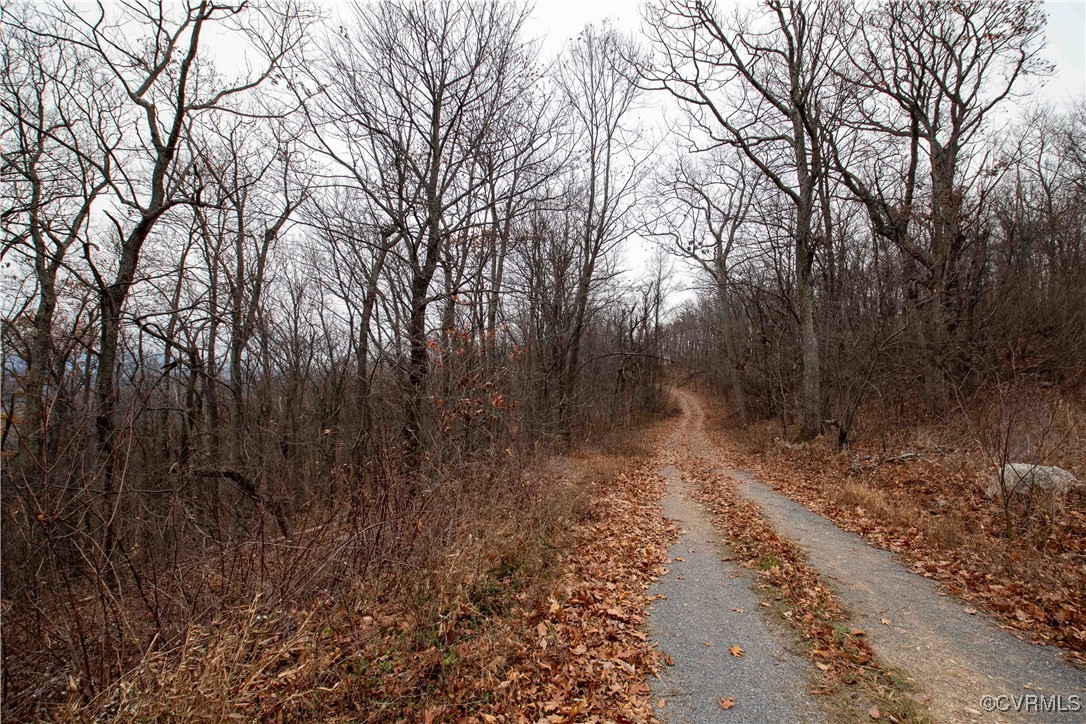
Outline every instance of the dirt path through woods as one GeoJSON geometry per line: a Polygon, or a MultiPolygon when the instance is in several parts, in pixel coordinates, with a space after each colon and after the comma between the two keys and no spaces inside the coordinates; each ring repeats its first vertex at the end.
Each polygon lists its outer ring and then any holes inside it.
{"type": "MultiPolygon", "coordinates": [[[[1086,673],[1060,659],[1058,650],[1020,641],[990,619],[940,591],[937,584],[910,571],[894,554],[869,546],[860,536],[840,530],[833,523],[767,487],[745,472],[732,470],[705,436],[703,407],[694,394],[677,389],[676,396],[682,407],[684,435],[672,440],[686,449],[672,449],[681,471],[683,457],[706,460],[719,470],[722,484],[733,484],[740,495],[757,504],[778,533],[795,541],[809,554],[810,563],[832,584],[852,612],[855,623],[865,630],[878,658],[906,673],[914,687],[928,695],[934,721],[1017,721],[1086,722],[1086,673]],[[998,709],[1015,707],[1016,699],[1019,708],[1033,709],[1024,713],[985,711],[994,703],[998,709]],[[1057,703],[1064,711],[1038,711],[1057,703]]],[[[777,690],[795,685],[793,681],[783,680],[777,690]]],[[[743,604],[720,604],[729,609],[743,604]]]]}
{"type": "MultiPolygon", "coordinates": [[[[690,499],[679,469],[668,466],[659,471],[667,480],[668,495],[663,502],[663,514],[681,527],[680,539],[668,550],[669,570],[649,592],[664,596],[650,608],[649,631],[675,665],[663,669],[652,685],[653,697],[665,704],[656,715],[671,724],[699,724],[705,722],[804,722],[823,720],[809,694],[809,665],[803,654],[788,650],[790,634],[779,626],[772,630],[762,615],[749,572],[733,563],[703,506],[690,499]]],[[[673,448],[688,420],[684,418],[671,436],[668,446],[673,448]]]]}

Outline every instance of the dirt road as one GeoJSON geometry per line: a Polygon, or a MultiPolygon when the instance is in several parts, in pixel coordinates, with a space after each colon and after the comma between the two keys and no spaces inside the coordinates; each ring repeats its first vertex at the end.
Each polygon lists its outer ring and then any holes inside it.
{"type": "Polygon", "coordinates": [[[702,507],[691,500],[682,480],[683,470],[699,460],[707,461],[719,472],[718,485],[733,485],[740,495],[757,504],[778,533],[798,543],[809,554],[809,560],[849,607],[855,623],[866,631],[877,658],[904,673],[928,701],[934,722],[980,721],[1086,722],[1086,673],[1062,660],[1057,650],[1020,641],[981,613],[967,612],[964,603],[942,593],[934,583],[910,571],[894,554],[875,548],[740,471],[732,469],[709,442],[704,430],[704,410],[696,395],[678,389],[675,394],[684,411],[665,450],[669,467],[661,472],[670,482],[664,513],[681,524],[685,533],[673,549],[671,572],[658,583],[659,592],[669,597],[654,606],[649,627],[676,663],[656,689],[662,694],[677,691],[661,713],[670,721],[811,721],[820,718],[806,693],[810,666],[788,648],[795,648],[787,633],[755,612],[749,577],[723,560],[726,551],[702,507]],[[741,689],[749,707],[724,709],[717,700],[741,689]],[[728,642],[739,637],[741,630],[746,657],[728,657],[728,642]]]}
{"type": "Polygon", "coordinates": [[[661,578],[650,592],[664,596],[650,610],[649,630],[676,664],[661,671],[661,678],[653,683],[653,697],[666,703],[657,715],[675,724],[699,724],[705,722],[802,722],[823,720],[817,706],[807,694],[810,664],[802,654],[788,649],[796,647],[780,624],[774,630],[762,615],[750,572],[727,560],[729,553],[703,507],[691,500],[677,468],[665,467],[660,471],[668,481],[669,495],[664,499],[663,513],[680,527],[681,536],[668,552],[670,573],[661,578]],[[742,648],[741,656],[732,654],[733,645],[742,648]]]}

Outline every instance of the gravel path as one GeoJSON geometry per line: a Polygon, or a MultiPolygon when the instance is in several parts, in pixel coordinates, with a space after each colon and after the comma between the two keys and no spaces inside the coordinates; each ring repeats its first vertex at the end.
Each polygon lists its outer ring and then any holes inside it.
{"type": "Polygon", "coordinates": [[[726,469],[703,435],[703,410],[695,396],[679,391],[679,398],[694,430],[696,453],[720,464],[723,472],[736,481],[738,493],[760,506],[777,531],[799,543],[809,554],[811,563],[832,583],[853,613],[855,622],[866,631],[877,657],[907,673],[918,689],[929,694],[933,718],[939,722],[1008,721],[1086,722],[1086,673],[1062,660],[1057,649],[1020,641],[982,613],[968,614],[963,603],[940,592],[936,583],[910,571],[895,554],[869,546],[860,536],[839,529],[832,523],[742,472],[726,469]],[[985,697],[1005,697],[994,702],[999,709],[1015,707],[1013,697],[1019,697],[1019,708],[1033,708],[1025,713],[986,711],[993,702],[985,697]],[[1042,703],[1055,704],[1057,695],[1064,711],[1040,711],[1042,703]]]}
{"type": "MultiPolygon", "coordinates": [[[[809,552],[811,562],[835,587],[853,614],[854,621],[866,631],[875,652],[883,661],[908,673],[919,690],[930,693],[932,714],[940,721],[1017,720],[1009,714],[985,713],[982,696],[1061,695],[1070,708],[1070,696],[1077,696],[1086,707],[1086,674],[1060,659],[1058,649],[1036,645],[1017,639],[981,613],[967,614],[964,603],[941,592],[937,584],[907,569],[895,554],[869,546],[861,537],[841,530],[827,520],[741,472],[730,473],[740,482],[737,492],[761,506],[773,526],[802,545],[809,552]]],[[[1086,708],[1078,712],[1031,713],[1016,719],[1059,722],[1086,722],[1086,708]]]]}
{"type": "Polygon", "coordinates": [[[809,686],[805,658],[784,648],[790,634],[783,630],[771,630],[761,613],[749,571],[722,559],[729,557],[703,507],[689,499],[678,469],[665,467],[660,473],[668,479],[668,493],[664,503],[664,515],[675,521],[683,532],[669,551],[670,570],[650,591],[667,597],[652,604],[648,625],[650,634],[659,641],[660,649],[672,657],[675,665],[662,668],[659,679],[651,682],[654,700],[666,702],[656,715],[673,724],[713,722],[815,722],[823,719],[807,693],[809,686]],[[743,650],[742,656],[733,656],[728,650],[737,644],[743,650]],[[733,698],[734,705],[724,710],[719,700],[733,698]]]}

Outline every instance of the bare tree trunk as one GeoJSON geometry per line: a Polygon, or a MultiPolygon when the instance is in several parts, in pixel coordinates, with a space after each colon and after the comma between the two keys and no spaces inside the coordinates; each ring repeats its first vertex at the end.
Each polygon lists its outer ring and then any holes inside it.
{"type": "Polygon", "coordinates": [[[404,448],[404,469],[413,478],[419,471],[421,461],[422,407],[430,364],[426,324],[429,288],[436,266],[439,233],[435,218],[431,230],[431,245],[427,252],[428,259],[421,269],[412,278],[410,290],[410,315],[408,323],[408,336],[409,352],[407,384],[408,388],[405,403],[403,432],[404,448]]]}
{"type": "Polygon", "coordinates": [[[812,439],[822,432],[822,409],[819,344],[815,328],[814,309],[814,286],[811,273],[812,255],[804,244],[797,243],[797,289],[802,367],[801,430],[801,439],[812,439]]]}
{"type": "Polygon", "coordinates": [[[48,426],[45,411],[45,387],[52,364],[53,341],[52,330],[57,298],[53,280],[39,274],[39,303],[33,319],[33,329],[29,352],[27,383],[27,407],[25,428],[28,432],[29,450],[40,468],[48,468],[48,426]]]}
{"type": "Polygon", "coordinates": [[[113,512],[114,506],[116,453],[115,448],[115,398],[114,379],[119,343],[121,307],[123,296],[115,293],[116,286],[112,286],[99,293],[100,340],[95,388],[96,418],[95,426],[99,459],[103,483],[103,514],[106,524],[103,535],[102,551],[106,560],[111,559],[115,542],[114,519],[113,512]]]}
{"type": "MultiPolygon", "coordinates": [[[[791,108],[793,131],[793,143],[798,184],[796,201],[795,258],[796,291],[799,322],[802,371],[801,400],[801,439],[808,440],[821,434],[823,421],[819,343],[815,325],[815,304],[813,270],[815,252],[814,209],[816,189],[820,175],[824,173],[818,141],[806,126],[803,110],[798,106],[791,108]]],[[[799,88],[801,84],[800,67],[792,64],[790,71],[792,88],[799,88]]]]}
{"type": "Polygon", "coordinates": [[[749,418],[745,387],[740,356],[735,337],[735,327],[728,299],[728,285],[726,279],[722,276],[724,272],[718,272],[717,283],[717,297],[721,342],[727,358],[727,367],[730,385],[736,407],[737,414],[741,425],[745,426],[749,423],[749,418]]]}

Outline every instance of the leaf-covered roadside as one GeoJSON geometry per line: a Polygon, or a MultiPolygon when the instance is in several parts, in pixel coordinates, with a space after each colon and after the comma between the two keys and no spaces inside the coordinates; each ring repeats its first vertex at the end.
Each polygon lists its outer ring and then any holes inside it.
{"type": "Polygon", "coordinates": [[[585,527],[565,573],[546,605],[526,614],[522,630],[527,632],[495,693],[495,701],[480,712],[484,721],[655,721],[646,676],[656,671],[662,659],[642,629],[648,604],[654,599],[645,590],[662,572],[667,547],[677,534],[674,526],[664,520],[659,508],[664,486],[651,460],[593,485],[591,523],[585,527]]]}
{"type": "Polygon", "coordinates": [[[364,682],[368,695],[356,690],[342,704],[366,721],[601,722],[655,721],[646,677],[656,671],[662,657],[642,630],[652,598],[646,589],[663,571],[667,547],[677,534],[673,526],[665,521],[659,508],[664,486],[645,447],[634,445],[619,456],[594,455],[574,462],[572,474],[587,500],[587,511],[569,537],[547,552],[550,568],[535,573],[543,579],[530,586],[507,571],[511,565],[497,556],[497,568],[454,606],[446,606],[437,629],[385,618],[381,644],[357,660],[365,667],[364,682]]]}
{"type": "Polygon", "coordinates": [[[531,571],[514,571],[517,545],[493,556],[490,572],[474,582],[467,593],[444,607],[436,625],[382,617],[383,632],[366,654],[353,657],[363,669],[352,690],[334,706],[324,701],[322,711],[336,711],[340,719],[367,721],[601,722],[654,721],[646,676],[656,671],[661,657],[642,629],[652,599],[646,589],[663,571],[666,549],[676,533],[659,510],[664,488],[646,447],[634,442],[618,455],[593,455],[573,461],[565,477],[580,489],[587,508],[567,531],[557,531],[542,559],[533,562],[531,571]]]}
{"type": "Polygon", "coordinates": [[[1086,544],[1086,509],[1073,501],[1057,515],[1045,514],[1016,540],[1007,540],[1001,533],[997,506],[983,497],[976,470],[986,470],[985,461],[966,451],[934,449],[881,461],[886,455],[858,448],[842,455],[820,440],[801,446],[764,444],[765,430],[718,432],[727,421],[715,420],[709,427],[713,441],[733,466],[748,470],[772,487],[877,546],[903,555],[917,573],[942,582],[949,591],[996,616],[1003,624],[1044,643],[1052,643],[1067,649],[1069,657],[1086,662],[1086,544]]]}

